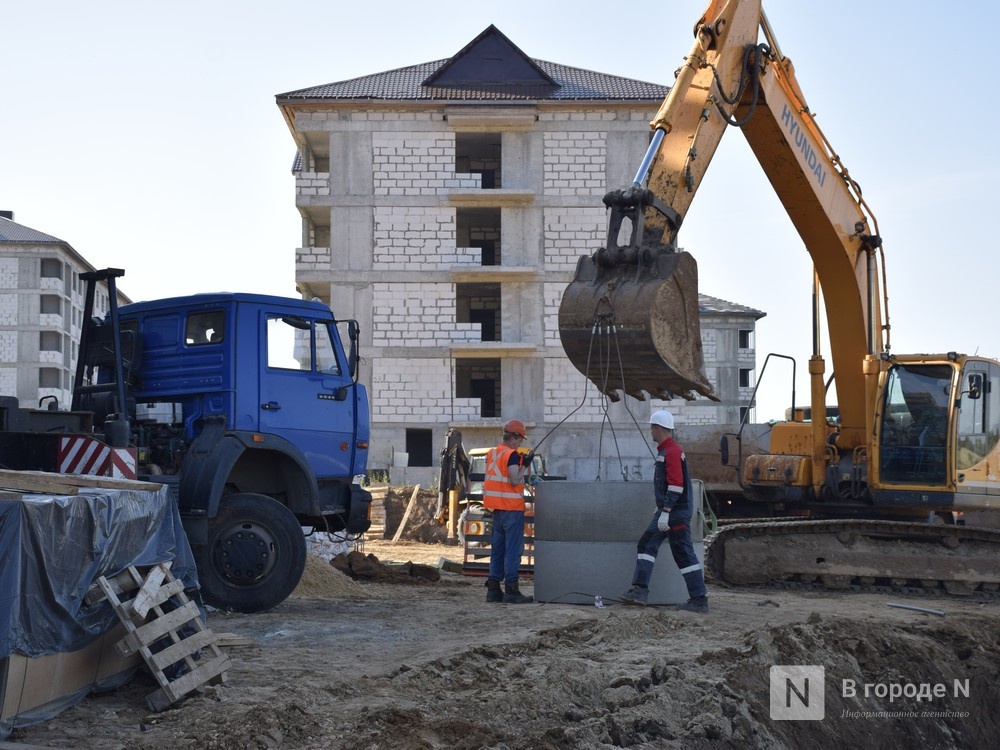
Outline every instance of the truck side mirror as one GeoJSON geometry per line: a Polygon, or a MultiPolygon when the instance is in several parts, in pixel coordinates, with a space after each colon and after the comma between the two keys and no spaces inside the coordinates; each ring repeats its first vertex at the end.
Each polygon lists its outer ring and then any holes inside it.
{"type": "Polygon", "coordinates": [[[721,463],[724,467],[728,465],[729,458],[728,435],[723,435],[720,440],[720,446],[719,450],[721,458],[721,463]]]}
{"type": "Polygon", "coordinates": [[[982,394],[983,376],[978,373],[968,375],[968,383],[969,387],[967,392],[968,396],[971,400],[977,400],[981,398],[982,394]]]}
{"type": "Polygon", "coordinates": [[[348,323],[348,335],[350,343],[348,356],[349,372],[352,378],[356,381],[358,376],[358,367],[360,360],[358,348],[360,326],[356,320],[350,320],[348,323]]]}

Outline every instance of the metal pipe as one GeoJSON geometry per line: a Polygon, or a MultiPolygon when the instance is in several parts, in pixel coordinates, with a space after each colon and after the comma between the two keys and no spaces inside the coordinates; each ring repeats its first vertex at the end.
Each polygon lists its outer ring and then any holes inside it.
{"type": "Polygon", "coordinates": [[[894,603],[886,603],[887,606],[891,607],[904,609],[941,616],[945,616],[946,613],[943,611],[927,608],[909,605],[894,603]]]}
{"type": "Polygon", "coordinates": [[[813,273],[812,296],[812,355],[820,355],[821,321],[820,323],[821,312],[820,308],[821,302],[821,287],[818,275],[814,266],[813,273]]]}
{"type": "Polygon", "coordinates": [[[879,338],[879,332],[880,316],[876,315],[878,306],[876,278],[877,266],[874,249],[867,250],[868,272],[867,282],[868,290],[868,338],[868,354],[874,354],[876,342],[879,338]]]}

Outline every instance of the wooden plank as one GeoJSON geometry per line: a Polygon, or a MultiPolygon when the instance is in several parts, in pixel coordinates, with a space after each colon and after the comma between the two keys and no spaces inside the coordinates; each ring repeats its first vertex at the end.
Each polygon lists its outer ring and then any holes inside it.
{"type": "Polygon", "coordinates": [[[64,477],[68,481],[82,487],[158,492],[164,487],[162,483],[94,475],[63,474],[58,476],[64,477]]]}
{"type": "Polygon", "coordinates": [[[420,487],[417,483],[414,487],[411,497],[408,503],[402,519],[398,527],[392,540],[394,542],[398,542],[400,539],[403,532],[404,528],[415,505],[416,500],[420,487]]]}
{"type": "MultiPolygon", "coordinates": [[[[141,616],[144,619],[149,610],[156,607],[161,606],[174,596],[176,596],[184,591],[184,582],[178,579],[173,579],[159,587],[146,601],[145,612],[141,616]]],[[[140,616],[140,612],[133,603],[133,610],[137,616],[140,616]]]]}
{"type": "Polygon", "coordinates": [[[216,635],[210,630],[206,629],[183,639],[167,648],[152,654],[147,661],[148,667],[161,671],[172,664],[178,662],[202,649],[214,645],[216,635]]]}
{"type": "Polygon", "coordinates": [[[0,469],[0,488],[55,494],[76,495],[79,487],[92,487],[110,489],[120,489],[158,491],[164,486],[159,483],[99,476],[35,471],[20,471],[0,469]]]}
{"type": "MultiPolygon", "coordinates": [[[[155,606],[154,601],[164,580],[169,575],[169,566],[160,564],[153,567],[147,574],[134,598],[130,601],[132,612],[139,618],[144,620],[150,609],[155,606]]],[[[166,599],[159,599],[160,604],[166,599]]]]}
{"type": "Polygon", "coordinates": [[[216,635],[216,645],[220,647],[229,647],[248,646],[255,645],[255,640],[232,633],[221,633],[216,635]]]}
{"type": "Polygon", "coordinates": [[[25,492],[72,496],[78,494],[79,487],[62,479],[64,475],[30,471],[13,471],[0,469],[0,488],[25,492]]]}
{"type": "Polygon", "coordinates": [[[147,697],[147,703],[151,710],[158,712],[166,708],[172,703],[228,669],[230,664],[229,657],[225,655],[221,655],[164,686],[147,697]]]}
{"type": "Polygon", "coordinates": [[[188,622],[197,619],[199,627],[201,624],[200,615],[196,604],[190,601],[182,607],[166,614],[146,624],[136,628],[134,632],[129,633],[114,646],[121,656],[128,656],[138,651],[143,647],[152,643],[167,635],[172,631],[176,631],[188,622]]]}

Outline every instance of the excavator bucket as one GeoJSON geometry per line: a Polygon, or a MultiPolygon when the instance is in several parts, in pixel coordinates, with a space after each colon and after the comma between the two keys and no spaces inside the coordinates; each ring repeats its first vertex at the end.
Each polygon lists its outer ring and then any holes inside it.
{"type": "MultiPolygon", "coordinates": [[[[691,254],[641,245],[641,220],[631,245],[610,252],[604,249],[579,259],[575,277],[564,292],[559,311],[559,327],[563,348],[574,366],[615,402],[623,392],[638,399],[683,397],[692,401],[696,393],[715,401],[719,400],[705,374],[700,330],[697,265],[691,254]]],[[[609,236],[615,236],[622,221],[613,213],[609,236]]]]}

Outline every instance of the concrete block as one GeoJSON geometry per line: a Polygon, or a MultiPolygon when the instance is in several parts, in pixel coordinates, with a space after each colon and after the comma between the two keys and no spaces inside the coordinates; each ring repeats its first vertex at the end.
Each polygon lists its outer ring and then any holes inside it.
{"type": "MultiPolygon", "coordinates": [[[[652,516],[655,506],[651,481],[637,482],[603,482],[551,481],[536,486],[534,594],[536,601],[593,605],[595,596],[599,595],[608,604],[629,589],[636,559],[636,543],[652,516]]],[[[677,604],[687,601],[687,589],[665,541],[659,552],[651,580],[649,599],[650,605],[677,604]]],[[[694,482],[695,521],[691,524],[696,556],[703,561],[704,551],[701,507],[703,488],[701,482],[694,482]]]]}

